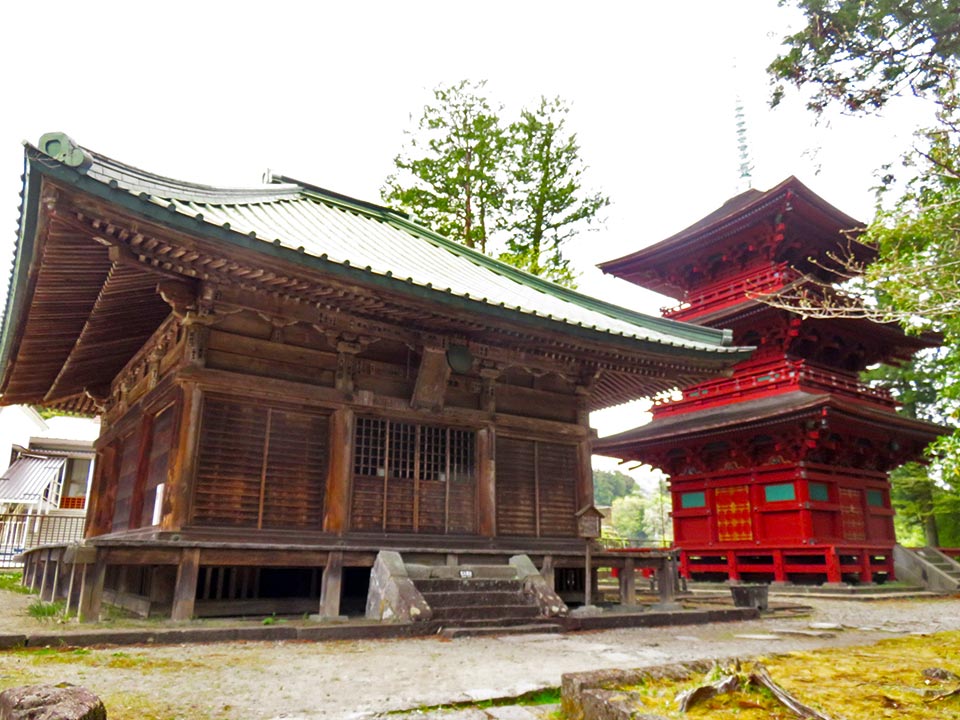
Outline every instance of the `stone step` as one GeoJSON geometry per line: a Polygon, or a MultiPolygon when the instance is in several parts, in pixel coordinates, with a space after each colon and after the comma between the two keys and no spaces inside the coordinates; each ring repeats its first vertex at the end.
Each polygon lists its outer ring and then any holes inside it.
{"type": "Polygon", "coordinates": [[[521,591],[512,591],[489,590],[485,591],[446,591],[442,592],[420,591],[430,608],[437,608],[454,606],[489,605],[522,605],[528,602],[527,597],[521,591]]]}
{"type": "Polygon", "coordinates": [[[432,619],[436,621],[454,620],[460,622],[467,620],[499,620],[503,618],[524,618],[529,619],[539,617],[539,608],[534,604],[507,605],[479,605],[467,606],[459,605],[436,608],[431,608],[433,612],[432,619]]]}
{"type": "Polygon", "coordinates": [[[482,578],[478,579],[442,578],[414,578],[414,584],[421,593],[448,592],[458,592],[462,591],[477,592],[493,591],[512,592],[520,592],[522,588],[522,582],[516,579],[490,579],[482,578]]]}
{"type": "Polygon", "coordinates": [[[441,631],[441,636],[448,639],[476,636],[510,635],[527,634],[555,634],[561,632],[561,627],[554,623],[545,622],[533,624],[522,624],[506,626],[497,626],[483,625],[448,627],[441,631]]]}

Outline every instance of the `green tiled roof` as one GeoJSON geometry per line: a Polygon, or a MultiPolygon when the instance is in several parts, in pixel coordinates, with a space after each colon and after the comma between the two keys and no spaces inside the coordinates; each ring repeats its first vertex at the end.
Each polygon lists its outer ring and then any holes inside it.
{"type": "Polygon", "coordinates": [[[84,189],[174,226],[189,222],[189,232],[213,235],[266,252],[287,249],[292,260],[306,265],[318,260],[329,266],[364,270],[373,279],[430,290],[439,302],[457,298],[551,323],[559,323],[596,333],[636,339],[689,351],[741,355],[748,349],[731,346],[730,333],[642,314],[580,294],[526,273],[445,238],[413,222],[403,214],[287,178],[254,188],[218,188],[173,180],[137,169],[88,150],[93,164],[87,169],[67,167],[28,145],[27,158],[39,172],[70,181],[84,189]]]}

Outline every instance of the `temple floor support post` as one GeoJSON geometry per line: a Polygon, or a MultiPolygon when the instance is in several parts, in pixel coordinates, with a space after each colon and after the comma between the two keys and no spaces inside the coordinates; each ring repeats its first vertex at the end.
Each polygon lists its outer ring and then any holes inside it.
{"type": "Polygon", "coordinates": [[[774,582],[781,583],[787,582],[787,576],[785,571],[784,554],[782,550],[773,550],[774,576],[774,582]]]}
{"type": "Polygon", "coordinates": [[[78,605],[78,619],[82,622],[93,622],[98,621],[101,607],[103,590],[106,573],[106,558],[102,552],[97,552],[95,561],[84,566],[81,587],[80,599],[78,605]]]}
{"type": "Polygon", "coordinates": [[[319,613],[322,618],[335,618],[340,616],[340,606],[342,582],[343,555],[341,551],[329,552],[327,564],[324,568],[321,585],[321,592],[319,613]]]}
{"type": "Polygon", "coordinates": [[[826,566],[827,582],[838,584],[842,582],[842,575],[840,565],[840,560],[835,547],[832,546],[827,549],[826,556],[826,566]]]}
{"type": "Polygon", "coordinates": [[[871,552],[869,549],[865,549],[860,553],[861,562],[860,583],[872,583],[873,577],[871,559],[871,552]]]}
{"type": "Polygon", "coordinates": [[[200,548],[185,548],[182,554],[177,573],[171,616],[172,621],[191,620],[194,614],[197,585],[199,575],[200,555],[200,548]]]}
{"type": "Polygon", "coordinates": [[[46,591],[49,582],[48,578],[50,569],[51,561],[51,552],[50,548],[43,551],[44,560],[39,594],[39,598],[42,602],[46,595],[46,591]]]}
{"type": "Polygon", "coordinates": [[[619,578],[620,604],[627,606],[632,606],[636,605],[636,589],[635,562],[633,558],[627,557],[624,561],[623,567],[620,569],[619,578]]]}
{"type": "Polygon", "coordinates": [[[678,610],[681,606],[675,601],[677,580],[676,563],[674,553],[670,553],[661,558],[659,567],[657,569],[657,582],[659,597],[658,602],[655,607],[659,610],[678,610]]]}

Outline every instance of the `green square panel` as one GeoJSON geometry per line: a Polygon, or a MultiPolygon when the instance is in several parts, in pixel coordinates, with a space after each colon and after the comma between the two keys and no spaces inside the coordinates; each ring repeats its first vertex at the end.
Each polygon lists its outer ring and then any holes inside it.
{"type": "Polygon", "coordinates": [[[811,500],[827,502],[829,499],[829,489],[827,484],[818,482],[809,482],[809,495],[811,500]]]}
{"type": "Polygon", "coordinates": [[[869,489],[866,491],[867,505],[874,507],[884,507],[884,496],[882,490],[869,489]]]}
{"type": "Polygon", "coordinates": [[[764,489],[766,502],[770,502],[791,501],[796,499],[795,491],[793,483],[778,484],[766,485],[764,489]]]}
{"type": "Polygon", "coordinates": [[[705,492],[702,491],[698,492],[693,492],[683,493],[681,496],[681,508],[699,508],[706,507],[705,492]]]}

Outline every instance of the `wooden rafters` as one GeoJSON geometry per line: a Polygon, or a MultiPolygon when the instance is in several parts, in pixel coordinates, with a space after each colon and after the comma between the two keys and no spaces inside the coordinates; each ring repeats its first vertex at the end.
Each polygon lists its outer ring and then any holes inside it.
{"type": "Polygon", "coordinates": [[[170,309],[157,293],[157,277],[139,268],[114,262],[73,348],[44,398],[44,403],[53,403],[82,391],[92,383],[101,384],[112,379],[157,328],[169,313],[170,309]]]}
{"type": "Polygon", "coordinates": [[[23,336],[4,390],[4,403],[35,402],[46,396],[73,350],[95,304],[111,268],[107,248],[92,241],[89,236],[78,232],[51,214],[46,223],[44,236],[40,239],[43,243],[42,262],[38,265],[29,314],[26,321],[23,336]]]}

